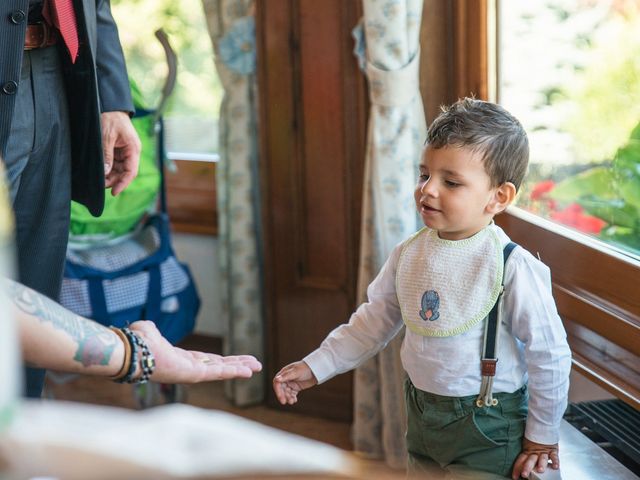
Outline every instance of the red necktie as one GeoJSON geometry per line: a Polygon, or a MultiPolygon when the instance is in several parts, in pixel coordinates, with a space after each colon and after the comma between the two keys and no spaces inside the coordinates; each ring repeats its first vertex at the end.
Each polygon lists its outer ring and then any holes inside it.
{"type": "Polygon", "coordinates": [[[78,54],[79,44],[76,17],[72,0],[45,0],[43,7],[43,16],[48,22],[58,28],[70,54],[72,63],[75,63],[78,54]]]}

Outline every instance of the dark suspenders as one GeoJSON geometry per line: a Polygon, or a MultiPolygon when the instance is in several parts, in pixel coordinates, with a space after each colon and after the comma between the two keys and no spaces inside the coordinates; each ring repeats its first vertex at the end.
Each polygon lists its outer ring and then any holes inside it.
{"type": "Polygon", "coordinates": [[[499,312],[504,291],[504,272],[506,268],[506,262],[517,244],[513,242],[509,242],[503,249],[503,275],[501,289],[496,302],[487,317],[484,338],[484,343],[481,361],[481,368],[482,382],[479,396],[476,401],[477,407],[490,406],[494,406],[498,404],[498,400],[493,398],[492,393],[493,377],[495,376],[497,360],[496,353],[497,340],[500,326],[499,320],[499,312]]]}

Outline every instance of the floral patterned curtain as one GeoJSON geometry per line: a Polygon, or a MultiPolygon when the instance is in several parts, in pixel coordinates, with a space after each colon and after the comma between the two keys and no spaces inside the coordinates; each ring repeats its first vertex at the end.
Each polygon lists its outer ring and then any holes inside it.
{"type": "MultiPolygon", "coordinates": [[[[257,170],[257,130],[255,54],[255,25],[253,0],[202,0],[210,36],[214,46],[216,67],[225,91],[219,117],[219,150],[220,158],[217,169],[219,245],[219,258],[221,269],[221,295],[228,333],[225,343],[225,354],[252,354],[263,360],[263,329],[260,244],[259,177],[257,170]]],[[[249,380],[235,380],[227,382],[226,391],[236,405],[248,405],[262,401],[264,378],[260,373],[249,380]]]]}
{"type": "MultiPolygon", "coordinates": [[[[418,172],[418,163],[426,131],[423,108],[419,88],[419,34],[423,0],[363,0],[364,16],[359,32],[361,40],[356,48],[364,46],[361,63],[368,79],[371,104],[368,129],[368,140],[365,170],[360,262],[358,278],[358,301],[365,301],[367,285],[373,280],[394,246],[416,231],[418,226],[413,194],[418,172]]],[[[406,417],[402,390],[404,377],[399,354],[402,338],[396,338],[387,348],[356,371],[355,382],[354,443],[357,450],[372,456],[383,457],[390,466],[400,468],[406,465],[405,439],[406,417]]],[[[358,40],[358,28],[354,33],[358,40]]]]}

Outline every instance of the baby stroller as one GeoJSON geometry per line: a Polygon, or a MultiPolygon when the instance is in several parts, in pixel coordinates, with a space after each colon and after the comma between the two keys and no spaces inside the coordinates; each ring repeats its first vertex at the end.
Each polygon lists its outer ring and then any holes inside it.
{"type": "MultiPolygon", "coordinates": [[[[132,81],[132,90],[136,112],[132,120],[143,144],[138,176],[119,197],[106,196],[104,214],[98,218],[92,217],[83,205],[73,204],[69,247],[67,253],[61,296],[62,305],[80,315],[93,319],[106,326],[122,327],[136,320],[144,319],[153,321],[166,339],[175,345],[193,330],[200,302],[189,268],[177,260],[171,246],[164,177],[165,158],[162,117],[161,113],[175,85],[177,64],[175,55],[164,32],[160,30],[155,34],[164,48],[169,69],[158,108],[144,109],[139,91],[132,81]],[[154,208],[159,195],[159,208],[154,208]]],[[[134,386],[134,397],[138,406],[142,408],[161,403],[181,401],[184,390],[179,386],[149,383],[134,386]]],[[[49,378],[56,382],[55,374],[49,378]]]]}

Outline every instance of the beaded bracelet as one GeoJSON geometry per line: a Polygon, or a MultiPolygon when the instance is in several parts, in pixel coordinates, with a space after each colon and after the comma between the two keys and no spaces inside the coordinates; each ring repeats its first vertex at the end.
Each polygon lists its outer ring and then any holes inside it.
{"type": "MultiPolygon", "coordinates": [[[[126,374],[113,379],[118,383],[129,383],[131,384],[146,383],[155,370],[155,358],[142,338],[127,327],[118,330],[125,336],[131,353],[130,360],[126,374]],[[141,375],[137,378],[133,377],[135,373],[138,362],[138,355],[140,354],[141,375]]],[[[121,371],[125,369],[124,365],[121,371]]]]}
{"type": "Polygon", "coordinates": [[[139,378],[129,381],[129,383],[146,383],[155,370],[155,358],[142,338],[138,335],[132,332],[131,331],[135,343],[140,349],[141,353],[140,366],[141,364],[142,373],[139,378]]]}

